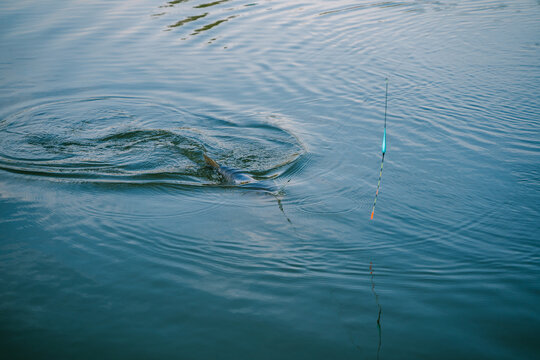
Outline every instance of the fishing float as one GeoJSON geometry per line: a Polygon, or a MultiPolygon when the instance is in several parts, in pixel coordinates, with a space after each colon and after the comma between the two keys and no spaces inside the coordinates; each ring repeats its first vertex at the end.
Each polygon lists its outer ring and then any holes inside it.
{"type": "Polygon", "coordinates": [[[373,220],[375,208],[381,182],[383,167],[384,159],[386,151],[386,126],[387,110],[388,88],[388,79],[386,79],[386,89],[385,104],[384,125],[384,129],[382,143],[382,155],[381,166],[378,181],[376,193],[372,209],[371,216],[371,220],[373,220]]]}

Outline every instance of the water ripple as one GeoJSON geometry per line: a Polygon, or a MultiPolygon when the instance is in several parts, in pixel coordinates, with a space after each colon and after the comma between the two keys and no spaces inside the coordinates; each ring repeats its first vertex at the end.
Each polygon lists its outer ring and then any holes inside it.
{"type": "Polygon", "coordinates": [[[220,180],[216,173],[205,166],[202,154],[208,152],[222,164],[251,172],[260,179],[268,177],[276,178],[305,151],[297,138],[279,127],[256,120],[240,125],[230,120],[192,113],[146,99],[133,97],[98,97],[47,102],[24,108],[7,115],[0,124],[0,132],[4,133],[0,138],[0,168],[7,171],[32,175],[88,182],[194,185],[219,184],[220,180]]]}

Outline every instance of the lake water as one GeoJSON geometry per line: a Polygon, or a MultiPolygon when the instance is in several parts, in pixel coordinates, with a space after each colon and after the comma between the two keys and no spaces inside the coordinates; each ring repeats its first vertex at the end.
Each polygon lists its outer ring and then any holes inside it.
{"type": "Polygon", "coordinates": [[[357,359],[534,359],[540,354],[540,1],[505,1],[286,1],[282,0],[46,1],[1,1],[0,8],[0,344],[6,359],[357,359]],[[203,154],[252,176],[261,186],[230,186],[203,160],[203,154]],[[374,220],[370,220],[380,167],[386,77],[388,81],[387,150],[374,220]]]}

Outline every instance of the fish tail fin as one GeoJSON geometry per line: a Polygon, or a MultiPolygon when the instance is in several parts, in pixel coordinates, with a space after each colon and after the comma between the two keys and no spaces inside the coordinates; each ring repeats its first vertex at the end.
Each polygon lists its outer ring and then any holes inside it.
{"type": "Polygon", "coordinates": [[[204,159],[207,164],[208,165],[217,169],[219,169],[219,164],[205,154],[203,154],[204,159]]]}

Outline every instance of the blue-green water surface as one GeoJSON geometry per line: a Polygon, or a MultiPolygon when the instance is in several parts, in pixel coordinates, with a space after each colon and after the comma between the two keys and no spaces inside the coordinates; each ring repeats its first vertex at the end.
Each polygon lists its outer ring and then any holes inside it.
{"type": "Polygon", "coordinates": [[[540,2],[531,0],[391,1],[178,0],[174,1],[44,0],[0,2],[0,348],[5,359],[534,359],[540,352],[540,2]],[[224,166],[244,171],[263,185],[247,187],[229,185],[202,159],[205,153],[224,166]],[[373,221],[370,217],[380,167],[386,77],[389,81],[387,145],[382,182],[373,221]]]}

